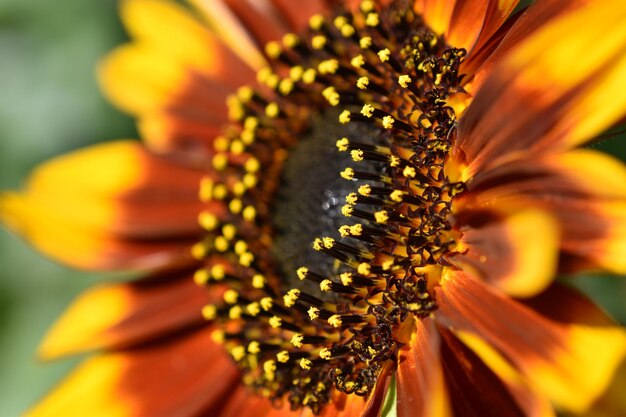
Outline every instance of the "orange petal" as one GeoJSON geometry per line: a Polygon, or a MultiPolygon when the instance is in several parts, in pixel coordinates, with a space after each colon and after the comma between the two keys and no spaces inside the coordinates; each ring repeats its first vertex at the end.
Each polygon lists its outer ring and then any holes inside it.
{"type": "Polygon", "coordinates": [[[481,416],[492,415],[500,417],[516,417],[527,416],[524,409],[527,404],[518,404],[515,397],[504,383],[476,354],[466,347],[448,330],[441,329],[442,338],[441,351],[445,380],[451,400],[451,405],[455,416],[481,416]]]}
{"type": "Polygon", "coordinates": [[[443,34],[447,33],[457,0],[416,0],[414,3],[414,8],[416,12],[422,15],[425,21],[430,27],[434,31],[439,34],[443,34]]]}
{"type": "Polygon", "coordinates": [[[613,325],[589,301],[558,286],[524,305],[505,296],[461,272],[447,272],[437,292],[439,310],[435,313],[439,322],[451,328],[476,334],[508,358],[515,367],[521,371],[530,384],[561,407],[576,412],[584,412],[608,386],[616,369],[626,354],[626,335],[623,329],[613,325]]]}
{"type": "Polygon", "coordinates": [[[190,417],[198,415],[216,415],[210,410],[219,409],[224,399],[238,382],[237,373],[227,357],[222,354],[221,348],[211,341],[209,328],[181,338],[124,352],[105,354],[88,359],[36,406],[26,413],[26,417],[48,417],[52,416],[77,417],[136,417],[151,416],[190,417]]]}
{"type": "MultiPolygon", "coordinates": [[[[475,275],[515,297],[526,297],[534,295],[548,286],[553,280],[557,269],[560,231],[557,221],[545,212],[526,208],[510,214],[504,214],[491,221],[474,224],[470,223],[462,228],[463,235],[460,244],[463,248],[464,252],[454,258],[454,262],[459,264],[461,269],[474,271],[475,275]]],[[[485,213],[477,213],[480,218],[485,218],[485,213]]]]}
{"type": "Polygon", "coordinates": [[[211,293],[195,284],[190,274],[180,274],[165,281],[158,279],[146,279],[138,282],[103,285],[87,290],[76,299],[48,332],[39,349],[39,355],[44,359],[51,359],[95,349],[126,347],[201,323],[203,319],[200,312],[204,305],[218,300],[218,291],[211,293]]]}
{"type": "Polygon", "coordinates": [[[150,155],[137,142],[121,141],[95,146],[53,159],[35,170],[23,193],[5,193],[0,198],[0,219],[11,229],[28,240],[37,248],[49,256],[77,267],[99,269],[116,268],[158,268],[170,263],[187,262],[189,248],[200,233],[196,218],[203,207],[197,200],[197,191],[202,172],[182,168],[150,155]]]}
{"type": "Polygon", "coordinates": [[[626,259],[623,255],[626,250],[626,167],[620,162],[602,153],[586,150],[576,150],[530,160],[519,159],[478,174],[470,183],[469,191],[456,204],[482,211],[485,207],[509,205],[513,206],[521,204],[547,211],[559,221],[562,234],[561,249],[566,255],[562,260],[568,261],[561,265],[564,270],[581,269],[605,269],[619,273],[626,272],[626,259]]]}
{"type": "Polygon", "coordinates": [[[626,97],[616,93],[626,84],[626,56],[622,53],[626,45],[626,4],[618,0],[609,0],[605,2],[597,2],[556,19],[523,42],[494,70],[481,88],[459,125],[459,139],[455,145],[455,152],[463,155],[472,174],[481,171],[486,164],[496,165],[517,152],[532,149],[539,151],[565,149],[584,143],[620,119],[626,111],[626,97]],[[599,48],[596,41],[600,37],[605,40],[599,48]],[[565,37],[562,33],[570,33],[574,35],[565,37]],[[581,60],[581,53],[586,56],[581,60]]]}
{"type": "Polygon", "coordinates": [[[452,416],[448,395],[444,382],[440,353],[440,337],[435,325],[430,319],[416,321],[416,331],[411,337],[410,343],[399,351],[397,382],[397,411],[399,417],[447,417],[452,416]]]}

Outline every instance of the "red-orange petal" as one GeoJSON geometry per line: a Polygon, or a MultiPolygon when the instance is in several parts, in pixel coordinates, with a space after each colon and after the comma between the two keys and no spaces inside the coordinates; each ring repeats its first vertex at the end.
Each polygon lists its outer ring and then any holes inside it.
{"type": "MultiPolygon", "coordinates": [[[[120,141],[91,147],[56,158],[42,165],[34,171],[22,193],[6,193],[0,196],[0,218],[9,228],[29,241],[38,249],[55,259],[81,268],[102,269],[149,269],[190,262],[189,249],[201,232],[197,223],[198,213],[204,208],[198,200],[197,191],[202,172],[180,167],[146,152],[138,142],[120,141]]],[[[220,207],[214,206],[215,211],[219,213],[220,207]]]]}
{"type": "Polygon", "coordinates": [[[509,298],[461,272],[449,272],[445,274],[436,292],[439,308],[436,313],[437,321],[453,329],[474,333],[496,349],[521,371],[530,384],[561,407],[576,412],[584,412],[608,386],[616,369],[626,355],[626,335],[623,329],[613,325],[597,311],[589,301],[557,287],[546,295],[550,308],[541,308],[535,301],[524,304],[509,298]],[[592,317],[584,312],[595,311],[592,317]]]}
{"type": "Polygon", "coordinates": [[[459,123],[459,135],[453,152],[465,159],[470,175],[480,172],[486,165],[497,165],[524,151],[542,152],[567,149],[581,144],[622,118],[626,110],[626,98],[615,94],[624,84],[626,61],[622,51],[626,46],[626,10],[624,2],[611,0],[606,2],[597,2],[555,19],[518,45],[492,72],[459,123]],[[595,43],[600,35],[606,40],[600,49],[595,43]],[[564,39],[563,33],[575,34],[564,39]],[[579,59],[584,52],[585,60],[579,59]]]}
{"type": "Polygon", "coordinates": [[[36,406],[26,413],[26,417],[48,417],[53,416],[76,417],[192,417],[200,414],[215,415],[211,410],[219,410],[238,381],[237,372],[219,346],[212,342],[209,328],[172,340],[150,346],[96,356],[88,359],[36,406]]]}
{"type": "Polygon", "coordinates": [[[182,272],[164,279],[155,277],[129,283],[100,285],[90,289],[78,296],[48,332],[39,349],[39,356],[44,359],[51,359],[95,349],[124,348],[188,328],[203,322],[201,310],[204,305],[219,300],[220,292],[217,288],[212,293],[195,284],[190,273],[182,272]]]}
{"type": "Polygon", "coordinates": [[[408,345],[401,349],[399,353],[397,377],[397,412],[399,417],[449,417],[453,415],[450,407],[449,398],[445,384],[440,351],[441,342],[439,333],[433,321],[429,319],[416,321],[416,329],[408,345]]]}

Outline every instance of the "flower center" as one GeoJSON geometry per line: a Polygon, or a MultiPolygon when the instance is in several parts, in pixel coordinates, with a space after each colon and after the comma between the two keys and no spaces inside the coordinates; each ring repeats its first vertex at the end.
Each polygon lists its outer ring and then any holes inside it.
{"type": "Polygon", "coordinates": [[[393,363],[414,322],[429,315],[437,307],[431,291],[456,248],[459,233],[454,228],[453,197],[464,190],[464,184],[450,181],[446,174],[447,155],[455,137],[456,113],[449,103],[463,95],[458,70],[466,51],[452,48],[430,30],[413,11],[411,2],[397,1],[378,11],[376,2],[364,0],[358,12],[337,11],[334,17],[312,16],[309,31],[301,36],[286,35],[282,43],[272,42],[265,48],[269,66],[258,73],[259,86],[242,88],[227,102],[233,123],[225,128],[223,137],[216,138],[212,170],[203,181],[199,196],[211,206],[199,218],[207,233],[204,240],[193,247],[193,255],[205,265],[194,276],[198,283],[223,292],[223,303],[205,306],[202,314],[218,326],[215,336],[242,369],[245,383],[275,401],[288,400],[294,410],[306,406],[318,413],[337,391],[368,396],[382,370],[393,363]]]}

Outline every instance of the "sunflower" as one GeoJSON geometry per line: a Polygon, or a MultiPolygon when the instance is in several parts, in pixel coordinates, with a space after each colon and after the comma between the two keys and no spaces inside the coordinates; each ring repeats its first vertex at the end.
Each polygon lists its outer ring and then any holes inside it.
{"type": "Polygon", "coordinates": [[[32,174],[25,191],[0,195],[0,220],[48,256],[80,269],[133,271],[136,280],[100,285],[79,296],[44,339],[39,354],[47,359],[96,350],[28,416],[280,416],[320,414],[326,416],[554,416],[557,409],[579,414],[604,407],[604,415],[619,416],[626,408],[607,395],[626,353],[626,332],[582,294],[553,278],[559,273],[598,270],[626,274],[626,167],[608,156],[581,148],[626,115],[626,4],[620,0],[542,0],[513,15],[517,0],[307,1],[190,0],[191,8],[166,0],[124,0],[120,12],[133,41],[112,52],[100,66],[100,82],[111,101],[137,118],[143,142],[117,141],[78,151],[43,164],[32,174]]]}

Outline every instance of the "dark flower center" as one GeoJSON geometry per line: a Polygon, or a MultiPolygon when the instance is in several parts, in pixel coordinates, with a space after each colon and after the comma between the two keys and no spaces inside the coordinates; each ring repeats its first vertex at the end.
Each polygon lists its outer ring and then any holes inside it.
{"type": "Polygon", "coordinates": [[[269,66],[258,73],[259,86],[242,88],[228,102],[232,122],[215,141],[214,173],[207,176],[201,187],[201,199],[220,203],[224,209],[204,212],[199,221],[208,230],[205,239],[194,247],[194,255],[206,264],[196,275],[196,282],[224,291],[223,304],[205,306],[204,316],[220,325],[215,335],[243,371],[244,383],[276,402],[287,400],[294,409],[306,406],[317,412],[332,399],[334,390],[368,396],[382,370],[392,365],[415,320],[428,316],[437,306],[430,292],[458,243],[451,209],[453,197],[464,190],[464,184],[450,181],[445,170],[449,150],[455,137],[456,113],[449,103],[462,94],[458,70],[466,51],[452,48],[430,30],[413,11],[411,2],[397,1],[379,11],[375,2],[364,0],[358,12],[337,11],[333,17],[313,16],[310,30],[301,36],[287,35],[281,43],[270,43],[266,49],[269,66]]]}

